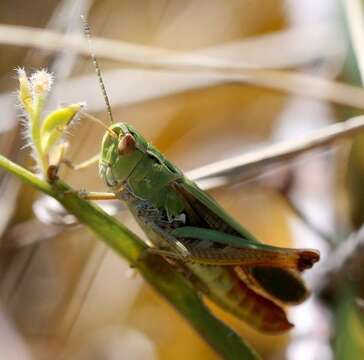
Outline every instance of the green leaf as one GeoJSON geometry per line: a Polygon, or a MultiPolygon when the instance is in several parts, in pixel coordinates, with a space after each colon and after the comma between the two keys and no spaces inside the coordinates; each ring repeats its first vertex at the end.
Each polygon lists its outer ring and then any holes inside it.
{"type": "Polygon", "coordinates": [[[71,105],[56,110],[50,113],[44,120],[40,130],[41,146],[43,154],[47,154],[50,150],[63,136],[66,128],[81,108],[81,104],[71,104],[71,105]]]}

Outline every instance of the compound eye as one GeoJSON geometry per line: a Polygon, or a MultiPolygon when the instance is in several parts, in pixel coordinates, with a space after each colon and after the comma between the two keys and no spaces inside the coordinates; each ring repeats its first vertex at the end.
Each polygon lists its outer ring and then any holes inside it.
{"type": "Polygon", "coordinates": [[[118,146],[118,151],[119,155],[127,155],[131,153],[135,150],[136,146],[136,142],[134,136],[129,133],[127,134],[125,134],[120,140],[118,146]]]}

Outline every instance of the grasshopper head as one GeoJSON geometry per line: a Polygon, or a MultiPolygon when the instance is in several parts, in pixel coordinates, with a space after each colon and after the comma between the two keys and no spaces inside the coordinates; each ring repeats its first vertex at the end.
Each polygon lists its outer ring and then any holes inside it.
{"type": "Polygon", "coordinates": [[[146,142],[130,125],[123,123],[116,123],[109,127],[103,138],[99,165],[100,175],[102,176],[109,187],[117,187],[129,177],[135,167],[142,158],[146,152],[147,146],[146,142]]]}

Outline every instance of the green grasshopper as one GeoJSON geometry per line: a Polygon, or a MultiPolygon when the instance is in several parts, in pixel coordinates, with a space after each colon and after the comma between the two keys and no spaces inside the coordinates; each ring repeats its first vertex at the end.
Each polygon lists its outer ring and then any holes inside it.
{"type": "MultiPolygon", "coordinates": [[[[97,72],[112,124],[107,129],[102,141],[99,163],[99,172],[111,192],[83,196],[92,199],[119,199],[125,203],[153,245],[150,251],[163,257],[180,270],[189,278],[197,290],[221,307],[259,330],[274,333],[287,330],[293,326],[288,320],[282,304],[298,304],[305,300],[309,294],[301,277],[301,272],[313,266],[319,259],[319,252],[311,249],[294,249],[271,246],[262,244],[236,221],[213,199],[193,182],[186,178],[182,172],[130,125],[123,123],[114,123],[104,85],[95,56],[91,54],[97,72]]],[[[87,37],[90,38],[89,28],[85,21],[84,28],[87,37]]],[[[101,121],[88,115],[96,121],[101,121]]]]}
{"type": "Polygon", "coordinates": [[[283,248],[262,244],[236,221],[212,198],[194,183],[186,178],[181,171],[160,153],[152,144],[148,142],[130,125],[123,123],[116,123],[109,127],[102,140],[99,168],[100,174],[114,197],[125,202],[127,206],[153,245],[150,251],[162,256],[187,274],[197,289],[221,307],[260,330],[270,332],[277,332],[287,330],[292,327],[281,305],[286,304],[297,304],[305,300],[308,294],[300,274],[319,260],[319,254],[317,250],[283,248]]]}

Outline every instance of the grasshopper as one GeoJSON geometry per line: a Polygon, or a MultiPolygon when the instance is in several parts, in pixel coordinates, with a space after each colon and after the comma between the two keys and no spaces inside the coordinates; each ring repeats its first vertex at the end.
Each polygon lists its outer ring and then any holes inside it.
{"type": "MultiPolygon", "coordinates": [[[[288,321],[283,305],[288,304],[300,304],[310,295],[300,275],[303,271],[312,267],[320,258],[319,252],[312,249],[294,249],[271,246],[261,243],[249,232],[228,214],[216,201],[189,179],[155,147],[130,125],[123,123],[114,123],[109,102],[96,58],[91,53],[112,124],[106,130],[102,141],[99,159],[99,172],[110,192],[83,194],[83,197],[100,200],[114,198],[124,202],[153,245],[150,251],[163,257],[185,274],[198,291],[227,311],[247,322],[258,330],[275,333],[290,329],[293,325],[288,321]]],[[[89,27],[85,21],[84,28],[86,35],[90,40],[89,27]]],[[[100,120],[86,114],[90,118],[100,123],[100,120]]]]}
{"type": "MultiPolygon", "coordinates": [[[[282,307],[285,304],[299,304],[309,295],[300,274],[320,259],[318,251],[310,249],[294,249],[271,246],[261,243],[228,214],[215,200],[184,176],[183,172],[173,164],[129,124],[115,123],[110,126],[103,137],[99,162],[99,172],[114,197],[124,202],[153,245],[150,251],[160,255],[185,272],[198,290],[224,309],[247,322],[259,330],[270,332],[277,332],[287,330],[292,327],[282,307]]],[[[99,197],[92,195],[93,200],[99,197]]]]}

